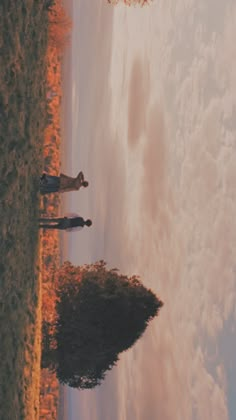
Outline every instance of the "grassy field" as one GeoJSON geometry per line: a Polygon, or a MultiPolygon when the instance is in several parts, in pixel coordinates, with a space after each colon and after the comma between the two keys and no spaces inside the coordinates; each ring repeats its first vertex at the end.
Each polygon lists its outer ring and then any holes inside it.
{"type": "Polygon", "coordinates": [[[40,291],[38,269],[38,236],[37,220],[39,208],[38,179],[42,166],[42,148],[46,117],[46,92],[45,79],[46,67],[45,60],[47,37],[47,12],[43,6],[44,0],[1,0],[0,5],[0,420],[33,420],[38,417],[39,381],[41,336],[40,291]]]}

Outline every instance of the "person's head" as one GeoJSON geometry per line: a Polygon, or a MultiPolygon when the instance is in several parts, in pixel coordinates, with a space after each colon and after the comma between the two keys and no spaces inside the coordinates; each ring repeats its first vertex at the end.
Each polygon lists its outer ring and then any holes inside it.
{"type": "Polygon", "coordinates": [[[83,181],[81,185],[85,188],[88,187],[89,183],[87,181],[83,181]]]}
{"type": "Polygon", "coordinates": [[[85,222],[85,225],[89,227],[92,225],[92,221],[89,219],[88,218],[85,222]]]}

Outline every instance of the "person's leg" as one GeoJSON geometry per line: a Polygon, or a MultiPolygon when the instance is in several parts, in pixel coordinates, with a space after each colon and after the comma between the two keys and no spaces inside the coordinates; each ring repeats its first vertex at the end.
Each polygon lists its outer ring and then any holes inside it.
{"type": "Polygon", "coordinates": [[[58,176],[50,175],[46,173],[43,173],[40,178],[41,181],[46,184],[54,184],[58,182],[58,178],[59,178],[58,176]]]}
{"type": "Polygon", "coordinates": [[[59,177],[54,175],[45,174],[46,181],[49,183],[54,183],[58,182],[59,177]]]}
{"type": "MultiPolygon", "coordinates": [[[[42,221],[38,223],[40,228],[49,229],[54,229],[65,230],[70,227],[70,219],[66,218],[58,218],[56,222],[52,223],[45,223],[45,219],[42,219],[42,221]]],[[[51,220],[50,218],[49,220],[51,220]]]]}
{"type": "Polygon", "coordinates": [[[37,219],[40,221],[38,222],[47,223],[61,223],[64,219],[65,218],[57,217],[53,218],[53,217],[51,218],[41,218],[37,219]]]}
{"type": "Polygon", "coordinates": [[[39,228],[46,229],[58,229],[58,224],[53,224],[41,223],[43,224],[39,224],[39,228]]]}
{"type": "Polygon", "coordinates": [[[62,230],[66,229],[66,226],[63,225],[63,223],[56,223],[52,224],[44,223],[39,223],[39,228],[46,229],[57,229],[62,230]]]}
{"type": "Polygon", "coordinates": [[[60,179],[58,176],[50,175],[49,175],[45,173],[41,176],[40,181],[40,190],[41,194],[47,194],[55,192],[58,192],[60,184],[60,179]]]}

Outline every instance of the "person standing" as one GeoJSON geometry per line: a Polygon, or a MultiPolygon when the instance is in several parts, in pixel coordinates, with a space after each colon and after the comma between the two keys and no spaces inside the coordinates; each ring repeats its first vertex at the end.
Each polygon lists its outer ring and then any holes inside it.
{"type": "Polygon", "coordinates": [[[82,187],[86,188],[89,184],[88,182],[84,180],[84,175],[82,171],[75,177],[76,178],[68,176],[62,173],[58,176],[55,176],[45,173],[44,172],[40,178],[40,193],[43,195],[56,192],[62,193],[67,192],[73,191],[77,191],[82,187]]]}
{"type": "Polygon", "coordinates": [[[40,218],[39,221],[39,228],[48,229],[56,229],[70,231],[77,231],[81,230],[85,226],[89,227],[92,225],[92,221],[90,219],[84,220],[84,218],[78,215],[79,214],[70,214],[69,215],[64,217],[46,218],[40,218]]]}

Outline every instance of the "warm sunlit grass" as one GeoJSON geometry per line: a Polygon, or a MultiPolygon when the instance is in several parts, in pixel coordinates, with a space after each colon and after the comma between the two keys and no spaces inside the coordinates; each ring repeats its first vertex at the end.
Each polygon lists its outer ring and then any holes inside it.
{"type": "Polygon", "coordinates": [[[38,178],[43,166],[42,151],[43,137],[46,119],[46,76],[47,12],[43,7],[44,2],[36,2],[29,0],[2,0],[0,6],[0,47],[2,52],[0,59],[0,173],[1,180],[0,189],[0,235],[1,239],[0,268],[0,411],[0,420],[36,420],[39,416],[39,383],[41,344],[41,308],[38,263],[38,231],[37,222],[39,205],[38,178]]]}
{"type": "MultiPolygon", "coordinates": [[[[43,152],[44,163],[43,167],[44,171],[54,175],[58,175],[60,171],[60,159],[61,131],[60,127],[61,107],[61,98],[62,94],[61,77],[62,52],[68,42],[71,23],[63,8],[61,0],[57,0],[49,14],[49,43],[47,51],[47,103],[48,119],[46,129],[44,133],[43,152]]],[[[42,262],[41,260],[42,286],[42,320],[51,322],[55,312],[55,302],[54,275],[59,266],[59,236],[57,231],[42,231],[41,236],[42,262]]],[[[40,399],[40,420],[48,419],[52,420],[57,418],[59,394],[59,384],[55,374],[51,373],[46,369],[41,370],[40,399]]],[[[43,197],[41,201],[41,215],[54,216],[58,215],[60,203],[59,194],[50,194],[43,197]]]]}
{"type": "MultiPolygon", "coordinates": [[[[39,190],[38,180],[42,170],[48,168],[58,172],[60,163],[59,146],[60,131],[59,110],[61,92],[60,75],[56,69],[60,69],[59,44],[56,44],[57,55],[53,54],[53,45],[47,50],[48,12],[43,1],[37,2],[30,0],[1,0],[0,5],[0,46],[2,53],[0,57],[0,161],[0,235],[1,239],[0,268],[0,387],[0,420],[37,420],[40,416],[39,398],[40,390],[40,377],[42,302],[42,286],[39,271],[43,256],[41,252],[38,260],[39,236],[37,221],[39,214],[39,190]],[[54,89],[57,84],[59,94],[50,103],[46,100],[49,89],[54,89]],[[44,138],[48,141],[47,146],[56,145],[46,156],[44,138]],[[52,124],[46,128],[49,113],[53,113],[55,117],[52,124]]],[[[50,201],[48,211],[56,211],[59,201],[55,199],[50,201]]],[[[49,252],[58,252],[58,245],[51,239],[49,252]]],[[[66,29],[69,24],[68,19],[59,34],[65,41],[66,29]]]]}
{"type": "MultiPolygon", "coordinates": [[[[41,274],[39,274],[38,303],[36,310],[36,314],[34,334],[34,341],[30,347],[26,346],[25,353],[25,359],[30,360],[30,353],[32,353],[34,358],[33,363],[26,364],[24,368],[24,377],[27,378],[31,377],[32,379],[31,386],[26,388],[24,394],[24,403],[27,408],[29,418],[38,419],[40,411],[39,404],[40,387],[41,367],[41,346],[42,338],[41,334],[42,318],[42,313],[41,309],[42,305],[42,289],[41,285],[42,283],[41,274]]],[[[39,265],[42,263],[39,259],[39,265]]],[[[40,260],[41,258],[41,252],[40,254],[40,260]]]]}

